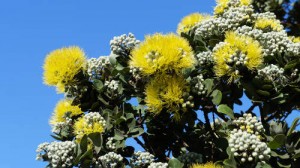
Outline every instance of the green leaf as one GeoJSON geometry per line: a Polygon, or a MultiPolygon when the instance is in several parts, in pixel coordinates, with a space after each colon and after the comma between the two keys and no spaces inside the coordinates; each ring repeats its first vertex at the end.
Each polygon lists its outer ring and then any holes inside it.
{"type": "Polygon", "coordinates": [[[278,161],[277,160],[277,164],[282,168],[291,168],[291,164],[286,165],[281,163],[278,161]]]}
{"type": "Polygon", "coordinates": [[[95,150],[97,154],[100,152],[102,145],[103,141],[102,140],[102,135],[99,133],[91,133],[93,134],[89,134],[89,138],[90,138],[94,145],[95,150]]]}
{"type": "Polygon", "coordinates": [[[273,88],[273,85],[267,84],[266,84],[261,87],[261,88],[265,90],[269,90],[273,88]]]}
{"type": "Polygon", "coordinates": [[[79,160],[81,161],[86,160],[89,158],[90,160],[93,156],[93,149],[90,149],[88,150],[81,156],[79,160]]]}
{"type": "Polygon", "coordinates": [[[116,120],[115,124],[118,125],[121,123],[126,121],[126,118],[123,116],[122,116],[116,120]]]}
{"type": "Polygon", "coordinates": [[[229,157],[227,157],[229,158],[223,161],[225,162],[223,162],[225,166],[225,167],[232,168],[237,168],[237,164],[234,158],[234,156],[230,149],[230,148],[229,146],[226,150],[227,153],[229,157]]]}
{"type": "Polygon", "coordinates": [[[221,113],[228,115],[231,119],[234,119],[234,113],[231,108],[224,104],[222,104],[218,106],[217,110],[220,114],[221,113]]]}
{"type": "Polygon", "coordinates": [[[171,168],[183,168],[184,164],[179,161],[178,159],[174,158],[172,159],[170,159],[168,163],[168,167],[171,168]]]}
{"type": "Polygon", "coordinates": [[[212,90],[214,84],[213,79],[206,79],[204,82],[205,88],[207,89],[207,93],[210,94],[212,90]]]}
{"type": "Polygon", "coordinates": [[[280,134],[276,135],[272,141],[268,143],[268,147],[270,147],[272,149],[276,149],[280,147],[285,143],[286,137],[284,134],[280,134]]]}
{"type": "Polygon", "coordinates": [[[256,93],[262,96],[268,97],[269,95],[270,97],[270,93],[268,91],[260,90],[256,90],[256,93]]]}
{"type": "Polygon", "coordinates": [[[295,154],[292,158],[292,159],[296,159],[300,157],[300,153],[295,154]]]}
{"type": "Polygon", "coordinates": [[[127,83],[129,81],[126,81],[123,75],[120,75],[119,78],[122,82],[127,83]]]}
{"type": "Polygon", "coordinates": [[[49,135],[52,137],[57,140],[61,141],[63,139],[58,135],[49,135]]]}
{"type": "Polygon", "coordinates": [[[98,101],[99,100],[104,104],[108,106],[109,104],[108,100],[107,102],[99,93],[98,97],[98,101]]]}
{"type": "Polygon", "coordinates": [[[114,139],[117,140],[123,140],[124,139],[124,135],[123,134],[120,130],[116,129],[115,129],[114,133],[115,133],[114,139]]]}
{"type": "Polygon", "coordinates": [[[127,113],[125,114],[127,119],[131,119],[134,118],[134,114],[132,113],[127,113]]]}
{"type": "Polygon", "coordinates": [[[110,55],[109,58],[109,60],[112,65],[116,65],[117,60],[116,59],[116,55],[110,55]]]}
{"type": "Polygon", "coordinates": [[[255,168],[272,168],[270,165],[265,163],[266,164],[259,162],[256,166],[255,168]]]}
{"type": "Polygon", "coordinates": [[[297,59],[290,61],[285,65],[284,70],[287,71],[285,70],[295,69],[295,67],[299,62],[299,60],[297,59]]]}
{"type": "Polygon", "coordinates": [[[144,132],[143,128],[135,128],[129,132],[131,133],[129,134],[132,134],[132,137],[137,137],[144,133],[144,132]]]}
{"type": "Polygon", "coordinates": [[[219,90],[214,90],[211,95],[213,97],[212,101],[214,105],[219,105],[221,103],[222,97],[222,92],[219,90]]]}
{"type": "Polygon", "coordinates": [[[136,120],[134,119],[131,119],[127,120],[127,125],[129,130],[133,129],[136,125],[136,120]]]}
{"type": "Polygon", "coordinates": [[[85,135],[81,138],[80,143],[80,148],[82,152],[86,152],[87,150],[88,143],[87,136],[85,135]]]}
{"type": "Polygon", "coordinates": [[[119,71],[121,71],[125,68],[120,64],[119,63],[116,65],[116,69],[119,71]]]}
{"type": "Polygon", "coordinates": [[[93,85],[94,83],[94,87],[98,92],[102,91],[103,87],[104,86],[102,81],[100,80],[95,79],[93,85]]]}
{"type": "Polygon", "coordinates": [[[298,118],[294,119],[294,121],[293,121],[291,126],[289,130],[288,131],[287,136],[290,136],[295,129],[300,119],[300,117],[296,117],[298,118]]]}

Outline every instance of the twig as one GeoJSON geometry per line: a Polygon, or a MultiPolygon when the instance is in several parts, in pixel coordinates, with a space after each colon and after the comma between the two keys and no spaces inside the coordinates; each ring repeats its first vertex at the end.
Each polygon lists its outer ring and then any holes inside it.
{"type": "Polygon", "coordinates": [[[146,146],[143,144],[141,140],[139,140],[136,136],[134,139],[140,146],[144,148],[144,150],[148,151],[146,146]]]}
{"type": "Polygon", "coordinates": [[[249,113],[253,111],[255,107],[259,106],[259,103],[253,103],[252,106],[244,113],[249,113]]]}

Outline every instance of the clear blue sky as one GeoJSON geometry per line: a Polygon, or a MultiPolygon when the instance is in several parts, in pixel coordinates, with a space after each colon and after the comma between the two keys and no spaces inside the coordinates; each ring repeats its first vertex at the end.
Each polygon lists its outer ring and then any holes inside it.
{"type": "Polygon", "coordinates": [[[138,39],[142,40],[146,34],[151,34],[157,32],[167,33],[175,31],[178,23],[182,17],[193,12],[211,13],[215,4],[214,0],[150,0],[73,0],[8,0],[0,2],[0,75],[1,79],[0,86],[0,107],[1,112],[0,123],[1,132],[0,137],[0,168],[37,168],[42,167],[46,164],[35,160],[35,150],[38,144],[47,141],[53,140],[50,136],[51,130],[48,121],[56,102],[62,98],[62,95],[57,95],[55,89],[43,85],[42,78],[42,67],[45,55],[49,52],[55,49],[66,46],[77,45],[83,48],[89,57],[96,57],[109,54],[109,41],[114,36],[130,32],[134,33],[138,39]]]}

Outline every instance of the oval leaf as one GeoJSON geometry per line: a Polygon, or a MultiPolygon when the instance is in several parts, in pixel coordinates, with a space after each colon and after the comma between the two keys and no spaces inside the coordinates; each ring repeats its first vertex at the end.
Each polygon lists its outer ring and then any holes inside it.
{"type": "Polygon", "coordinates": [[[220,114],[221,113],[228,115],[231,119],[234,119],[234,113],[232,109],[226,105],[224,104],[222,104],[218,106],[217,110],[220,114]]]}

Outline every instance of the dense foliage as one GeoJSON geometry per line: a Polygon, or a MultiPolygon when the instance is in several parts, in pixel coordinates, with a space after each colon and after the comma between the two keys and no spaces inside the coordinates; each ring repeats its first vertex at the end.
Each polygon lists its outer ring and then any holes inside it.
{"type": "Polygon", "coordinates": [[[295,131],[300,119],[296,117],[291,125],[287,126],[286,119],[294,110],[298,113],[300,102],[300,41],[298,37],[288,36],[283,26],[272,12],[257,13],[250,0],[219,0],[212,16],[195,13],[185,17],[178,25],[177,34],[156,34],[147,36],[144,41],[138,41],[132,33],[115,37],[110,41],[111,55],[87,59],[83,51],[78,47],[68,47],[53,51],[45,58],[44,73],[45,84],[57,87],[57,92],[65,94],[65,98],[58,102],[50,121],[55,142],[39,144],[37,151],[37,159],[49,162],[48,167],[71,167],[120,168],[126,166],[136,168],[218,168],[222,167],[235,168],[239,167],[252,168],[300,167],[300,131],[295,131]],[[135,140],[145,151],[138,151],[125,143],[129,138],[135,140]],[[240,106],[244,107],[242,111],[235,110],[240,106]]]}

